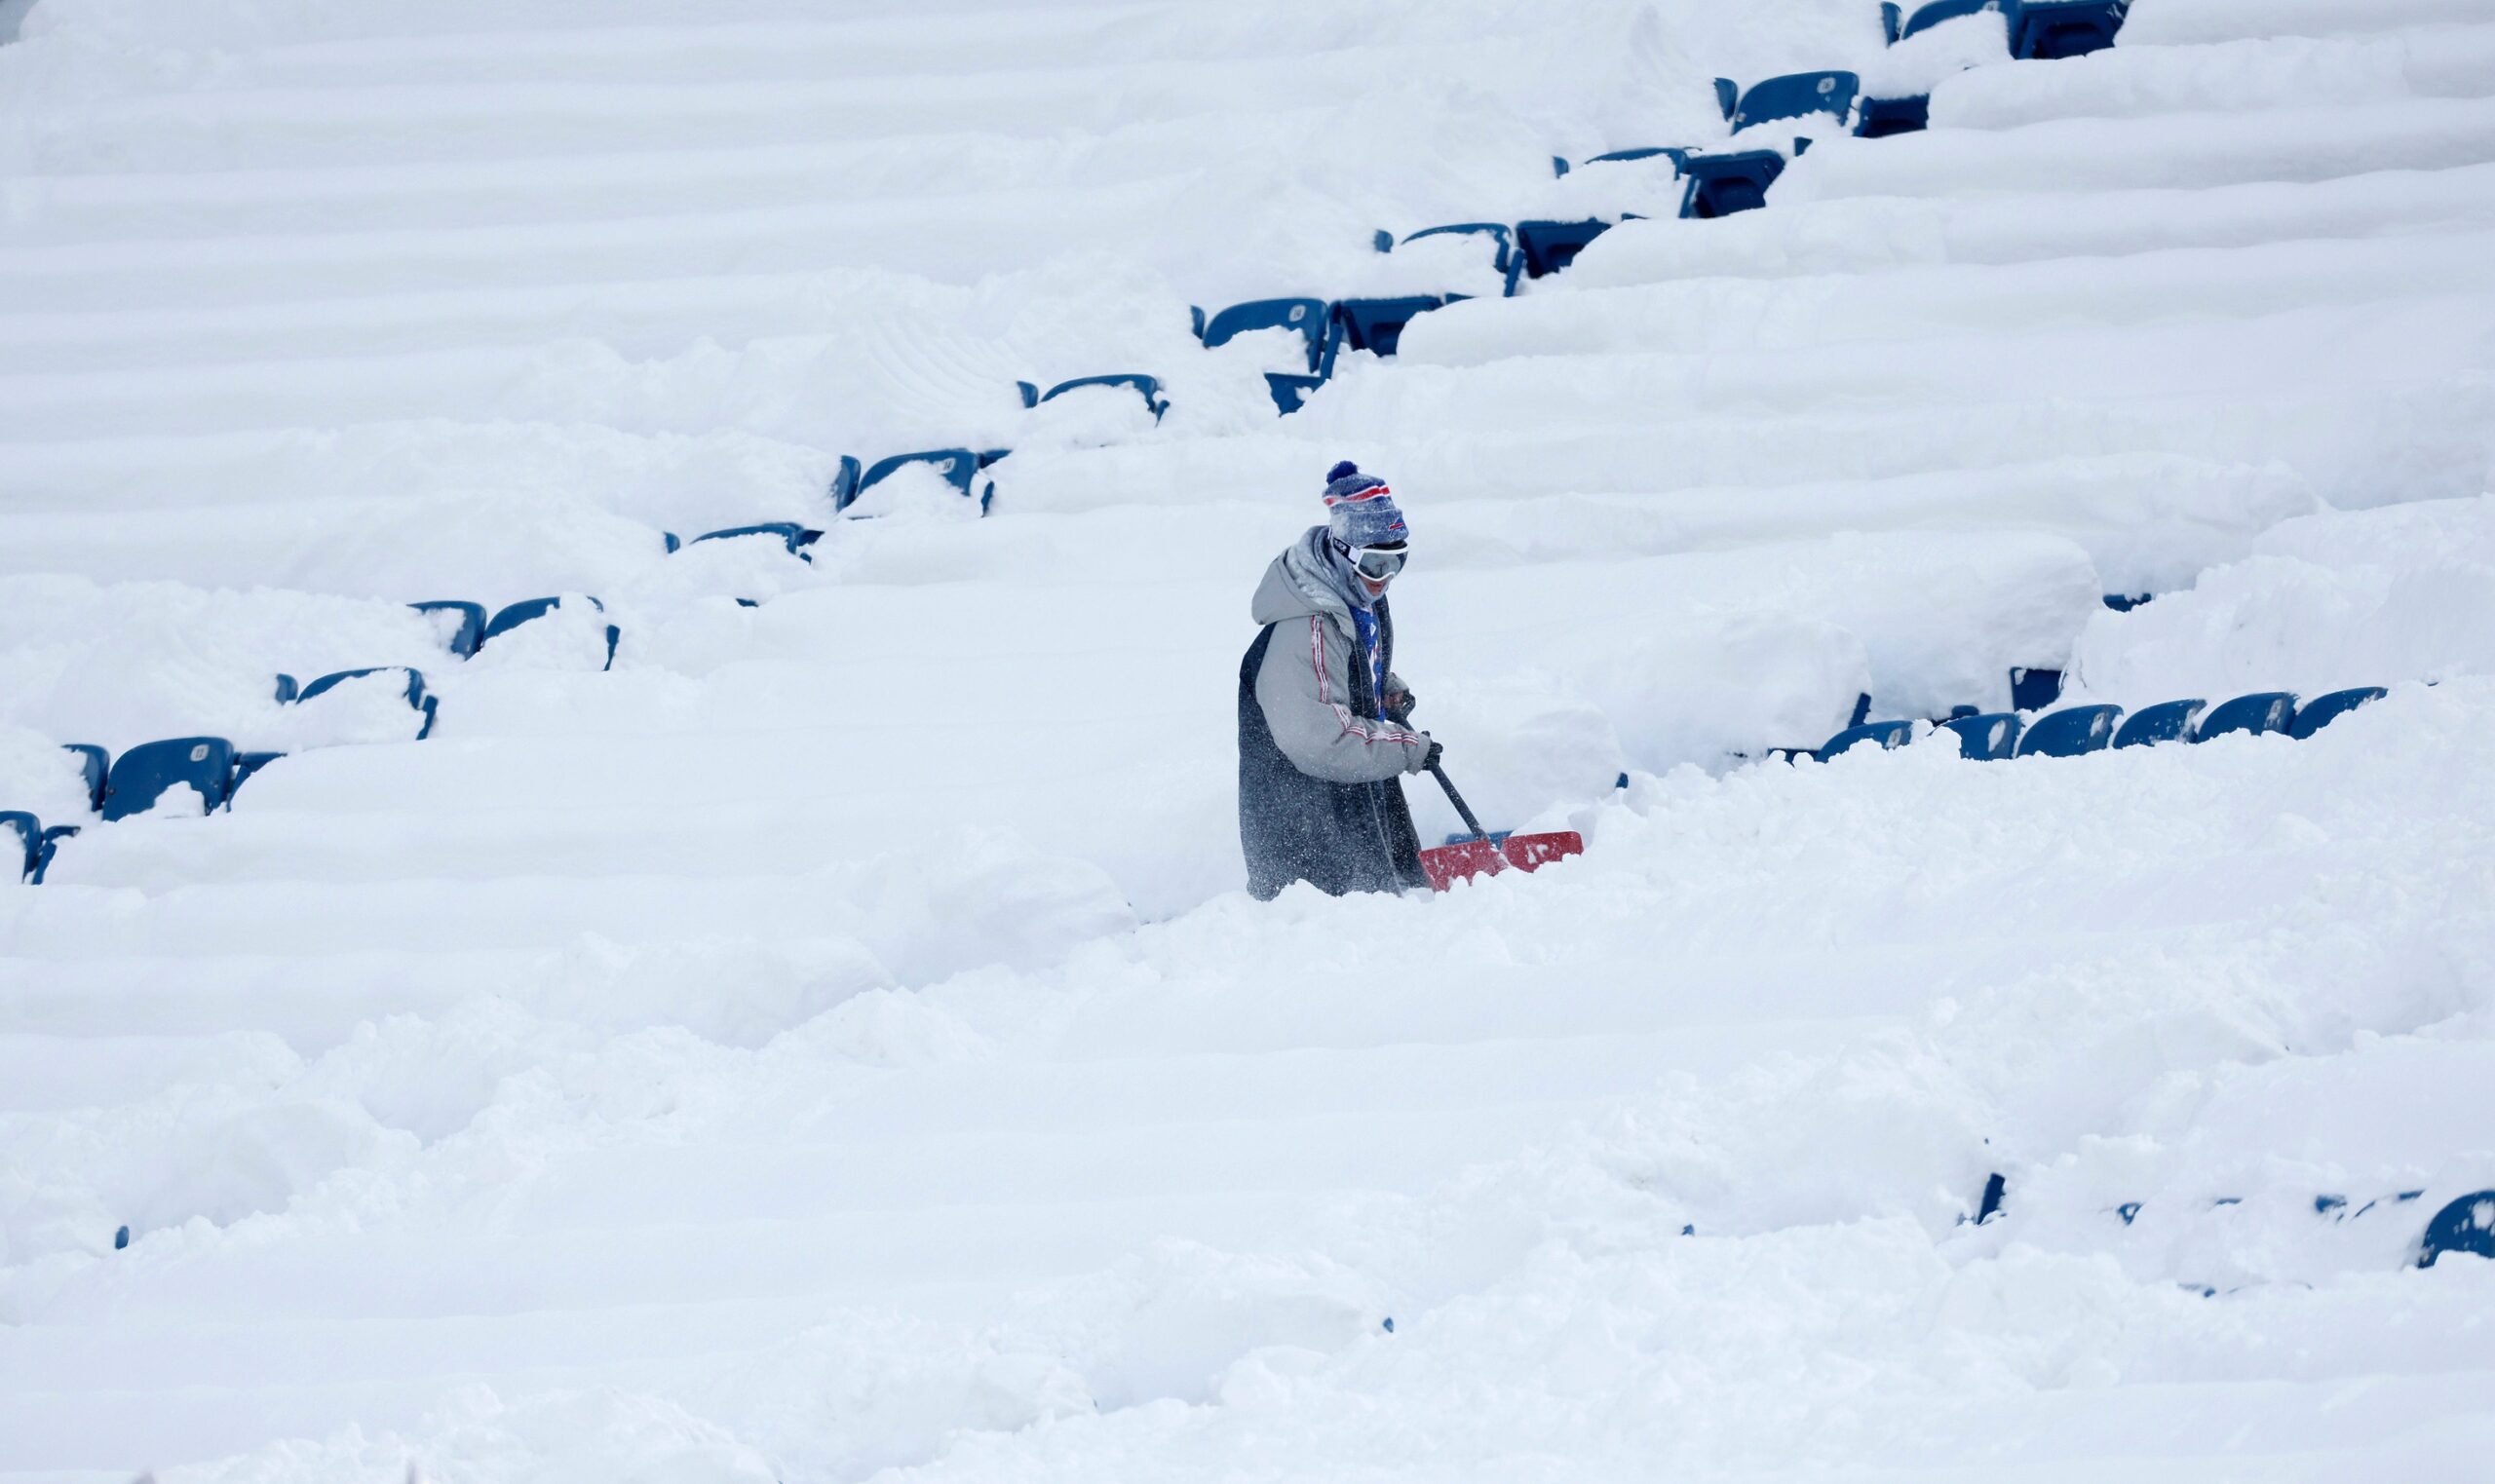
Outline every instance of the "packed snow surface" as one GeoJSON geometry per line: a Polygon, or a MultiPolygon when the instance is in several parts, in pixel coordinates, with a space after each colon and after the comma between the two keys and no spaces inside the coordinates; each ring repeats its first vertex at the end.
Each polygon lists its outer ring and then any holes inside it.
{"type": "MultiPolygon", "coordinates": [[[[2008,62],[1988,14],[1886,48],[1868,0],[1106,4],[990,0],[43,0],[1,7],[0,386],[0,807],[83,825],[39,887],[0,885],[0,1480],[10,1484],[864,1480],[2484,1480],[2495,1467],[2495,1262],[2412,1263],[2426,1217],[2495,1171],[2495,0],[2136,0],[2117,48],[2068,62],[2008,62]],[[1249,590],[1343,457],[1389,478],[1416,535],[1396,597],[1400,662],[1453,775],[1494,825],[1582,830],[1583,857],[1424,898],[1247,897],[1234,826],[1234,713],[1249,590]],[[2069,700],[2124,704],[2382,684],[2390,694],[2319,732],[1977,764],[1948,735],[1785,766],[1848,721],[2007,706],[2012,666],[2065,669],[2069,700]],[[1682,222],[1667,161],[1550,167],[1623,147],[1722,142],[1710,80],[1832,67],[1933,95],[1928,133],[1815,141],[1754,213],[1682,222]],[[1263,375],[1297,368],[1286,332],[1201,347],[1190,303],[1466,292],[1280,419],[1263,375]],[[282,753],[221,811],[94,820],[68,744],[202,735],[282,753]],[[1372,250],[1372,230],[1629,213],[1565,271],[1506,299],[1478,238],[1372,250]],[[1006,447],[988,517],[922,470],[839,520],[825,494],[842,456],[1006,447]],[[461,662],[411,600],[566,601],[461,662]],[[391,675],[283,704],[274,677],[403,665],[441,701],[430,739],[391,675]],[[1024,410],[1014,381],[1150,372],[1172,405],[1095,389],[1024,410]],[[767,537],[667,545],[765,519],[824,527],[806,561],[767,537]]],[[[1426,837],[1457,826],[1426,782],[1411,793],[1426,837]]]]}

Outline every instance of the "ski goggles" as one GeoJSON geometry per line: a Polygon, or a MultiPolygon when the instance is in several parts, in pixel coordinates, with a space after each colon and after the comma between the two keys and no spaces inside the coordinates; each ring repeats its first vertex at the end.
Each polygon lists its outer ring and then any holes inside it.
{"type": "Polygon", "coordinates": [[[1397,575],[1405,565],[1409,551],[1401,546],[1369,548],[1345,548],[1345,555],[1362,576],[1372,581],[1384,581],[1397,575]]]}

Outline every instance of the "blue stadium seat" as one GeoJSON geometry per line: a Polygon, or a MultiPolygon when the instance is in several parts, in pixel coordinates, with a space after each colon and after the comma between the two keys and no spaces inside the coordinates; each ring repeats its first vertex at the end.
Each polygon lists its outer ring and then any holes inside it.
{"type": "Polygon", "coordinates": [[[2219,736],[2234,734],[2255,735],[2290,732],[2295,712],[2295,697],[2289,692],[2247,694],[2223,703],[2209,712],[2198,729],[2194,742],[2206,742],[2219,736]]]}
{"type": "Polygon", "coordinates": [[[767,536],[779,539],[788,553],[810,561],[812,557],[803,550],[821,538],[824,532],[790,521],[757,523],[707,532],[692,539],[694,543],[752,536],[767,536]]]}
{"type": "Polygon", "coordinates": [[[1513,296],[1522,273],[1522,260],[1515,247],[1513,234],[1507,224],[1477,222],[1444,225],[1419,230],[1401,240],[1406,245],[1424,238],[1445,235],[1478,235],[1489,239],[1494,246],[1493,269],[1502,279],[1504,294],[1513,296]]]}
{"type": "Polygon", "coordinates": [[[1223,309],[1205,324],[1201,338],[1208,349],[1221,346],[1239,334],[1270,327],[1297,331],[1305,340],[1308,371],[1315,372],[1320,364],[1327,314],[1327,301],[1311,298],[1282,298],[1245,302],[1223,309]]]}
{"type": "MultiPolygon", "coordinates": [[[[271,763],[285,756],[282,751],[245,751],[235,756],[233,776],[229,787],[229,798],[247,780],[271,763]]],[[[428,712],[427,729],[431,729],[431,716],[428,712]]]]}
{"type": "Polygon", "coordinates": [[[1515,231],[1526,277],[1536,280],[1564,269],[1588,244],[1607,230],[1611,224],[1595,218],[1578,221],[1532,220],[1517,222],[1515,231]]]}
{"type": "Polygon", "coordinates": [[[2331,692],[2303,704],[2296,713],[2290,727],[2290,736],[2297,740],[2307,739],[2341,715],[2387,696],[2386,689],[2377,685],[2331,692]]]}
{"type": "Polygon", "coordinates": [[[1989,11],[2001,11],[2005,0],[1932,0],[1915,10],[1899,24],[1894,19],[1900,11],[1896,5],[1883,5],[1884,26],[1888,26],[1891,43],[1906,39],[1944,21],[1989,11]]]}
{"type": "Polygon", "coordinates": [[[1334,356],[1341,350],[1367,351],[1384,358],[1395,355],[1401,331],[1411,319],[1449,302],[1447,298],[1428,294],[1388,298],[1349,299],[1335,303],[1330,314],[1324,364],[1329,374],[1334,356]]]}
{"type": "Polygon", "coordinates": [[[1271,397],[1283,416],[1300,410],[1309,396],[1324,384],[1325,377],[1311,375],[1307,376],[1268,372],[1265,376],[1271,397]]]}
{"type": "Polygon", "coordinates": [[[855,499],[862,474],[861,462],[853,456],[843,455],[839,459],[827,490],[830,505],[835,512],[844,509],[855,499]]]}
{"type": "Polygon", "coordinates": [[[1092,386],[1130,387],[1138,394],[1158,423],[1168,409],[1169,403],[1157,377],[1136,373],[1118,373],[1088,376],[1059,383],[1038,399],[1040,402],[1050,400],[1069,391],[1092,386]]]}
{"type": "Polygon", "coordinates": [[[1718,108],[1723,117],[1729,122],[1736,114],[1740,91],[1737,83],[1730,78],[1716,77],[1712,84],[1718,108]]]}
{"type": "Polygon", "coordinates": [[[200,793],[205,813],[225,806],[230,796],[234,756],[232,744],[222,738],[194,737],[146,742],[123,752],[110,769],[102,814],[110,821],[146,812],[171,788],[186,784],[200,793]]]}
{"type": "Polygon", "coordinates": [[[439,699],[428,693],[422,672],[408,666],[373,666],[335,672],[320,677],[302,688],[295,701],[307,702],[332,689],[344,681],[391,671],[400,671],[407,677],[403,696],[410,706],[424,718],[416,740],[429,738],[437,716],[439,699]]]}
{"type": "MultiPolygon", "coordinates": [[[[973,497],[977,475],[987,461],[964,448],[952,448],[893,455],[879,461],[865,471],[851,503],[898,471],[912,464],[925,464],[934,468],[966,498],[973,497]]],[[[990,480],[977,497],[982,513],[986,512],[995,489],[990,480]]]]}
{"type": "Polygon", "coordinates": [[[78,756],[88,794],[90,812],[99,812],[102,807],[109,766],[109,756],[102,746],[91,744],[66,744],[64,749],[78,756]]]}
{"type": "Polygon", "coordinates": [[[2063,683],[2063,672],[2057,669],[2014,666],[2010,672],[2013,709],[2021,712],[2040,710],[2054,704],[2060,696],[2063,683]]]}
{"type": "Polygon", "coordinates": [[[2183,699],[2157,704],[2131,713],[2119,730],[2111,745],[2117,748],[2151,745],[2163,742],[2195,741],[2194,722],[2207,704],[2202,699],[2183,699]]]}
{"type": "Polygon", "coordinates": [[[1929,95],[1919,95],[1902,97],[1865,97],[1861,100],[1860,114],[1855,133],[1860,137],[1878,138],[1926,130],[1929,123],[1929,95]]]}
{"type": "Polygon", "coordinates": [[[16,865],[15,878],[21,883],[35,883],[40,865],[44,830],[37,816],[23,811],[0,811],[0,870],[12,863],[16,865]]]}
{"type": "Polygon", "coordinates": [[[485,638],[486,613],[481,604],[459,600],[432,600],[408,605],[422,614],[450,613],[457,615],[459,622],[448,641],[448,649],[453,656],[464,659],[473,655],[485,638]]]}
{"type": "Polygon", "coordinates": [[[1725,153],[1692,155],[1682,164],[1682,172],[1688,180],[1679,212],[1683,218],[1711,219],[1765,206],[1765,194],[1786,166],[1784,156],[1773,150],[1745,150],[1725,153]]]}
{"type": "Polygon", "coordinates": [[[1954,734],[1960,739],[1964,756],[1977,760],[2008,760],[2015,755],[2022,729],[2021,722],[2015,713],[2000,712],[1954,717],[1939,724],[1938,731],[1954,734]]]}
{"type": "Polygon", "coordinates": [[[273,678],[273,702],[282,704],[291,703],[299,697],[299,682],[291,673],[279,672],[273,678]]]}
{"type": "Polygon", "coordinates": [[[1757,83],[1742,94],[1729,121],[1734,132],[1775,121],[1803,119],[1818,113],[1829,114],[1842,125],[1849,116],[1860,85],[1857,73],[1839,70],[1783,75],[1757,83]]]}
{"type": "MultiPolygon", "coordinates": [[[[561,601],[557,595],[520,601],[507,606],[495,614],[483,632],[480,645],[503,633],[555,610],[561,601]]],[[[606,628],[606,657],[604,668],[611,668],[621,630],[611,623],[606,628]]],[[[593,595],[585,598],[594,610],[603,612],[603,604],[593,595]]]]}
{"type": "Polygon", "coordinates": [[[1911,722],[1893,720],[1852,726],[1834,735],[1812,754],[1823,763],[1856,746],[1869,743],[1885,751],[1903,746],[1911,738],[1911,722]]]}
{"type": "Polygon", "coordinates": [[[2123,594],[2101,594],[2101,600],[2104,607],[2114,612],[2129,612],[2151,601],[2154,593],[2123,594]]]}
{"type": "Polygon", "coordinates": [[[2450,1253],[2468,1253],[2495,1261],[2495,1188],[2462,1196],[2444,1205],[2429,1222],[2420,1239],[2416,1267],[2431,1268],[2440,1256],[2450,1253]]]}
{"type": "Polygon", "coordinates": [[[2123,710],[2119,705],[2093,704],[2070,707],[2045,715],[2028,725],[2017,746],[2016,756],[2077,756],[2106,747],[2123,710]]]}
{"type": "Polygon", "coordinates": [[[2114,45],[2128,12],[2129,0],[2012,0],[2008,7],[2011,55],[2021,59],[2056,59],[2078,57],[2114,45]]]}

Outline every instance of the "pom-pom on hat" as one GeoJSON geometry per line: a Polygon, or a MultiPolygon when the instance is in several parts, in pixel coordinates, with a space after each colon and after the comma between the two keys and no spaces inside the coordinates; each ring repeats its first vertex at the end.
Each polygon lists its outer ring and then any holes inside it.
{"type": "Polygon", "coordinates": [[[1349,460],[1337,463],[1328,473],[1328,482],[1323,498],[1329,512],[1328,526],[1331,537],[1349,548],[1398,545],[1408,541],[1408,530],[1385,481],[1363,473],[1349,460]]]}

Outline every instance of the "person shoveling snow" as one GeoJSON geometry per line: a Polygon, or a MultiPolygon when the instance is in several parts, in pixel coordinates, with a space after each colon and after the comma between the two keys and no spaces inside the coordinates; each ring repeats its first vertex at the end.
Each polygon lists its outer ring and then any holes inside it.
{"type": "Polygon", "coordinates": [[[1408,557],[1407,527],[1387,484],[1346,461],[1333,466],[1324,495],[1328,521],[1309,530],[1271,562],[1251,600],[1251,616],[1262,628],[1243,660],[1239,691],[1240,821],[1250,893],[1266,900],[1302,879],[1332,894],[1428,887],[1416,833],[1399,777],[1432,768],[1441,750],[1428,733],[1407,726],[1414,696],[1392,671],[1394,636],[1386,590],[1408,557]]]}

